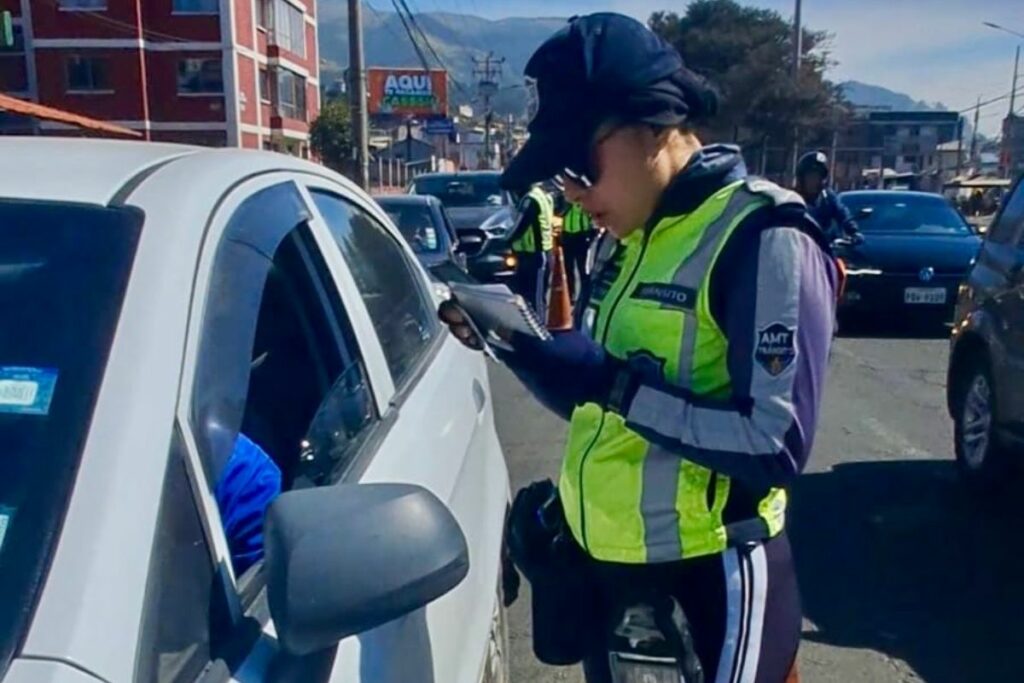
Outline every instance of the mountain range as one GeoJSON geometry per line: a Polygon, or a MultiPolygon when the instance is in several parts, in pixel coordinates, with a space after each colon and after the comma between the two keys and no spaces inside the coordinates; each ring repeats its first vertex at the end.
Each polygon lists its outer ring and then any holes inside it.
{"type": "MultiPolygon", "coordinates": [[[[420,29],[429,39],[430,48],[423,49],[423,57],[432,68],[438,66],[437,56],[451,74],[450,97],[457,104],[471,103],[475,96],[475,59],[480,60],[490,53],[502,60],[498,93],[494,101],[497,112],[521,114],[525,109],[525,92],[521,86],[523,70],[532,52],[548,37],[565,24],[565,18],[513,18],[493,20],[462,14],[433,12],[415,14],[416,25],[409,28],[415,32],[420,29]]],[[[395,12],[385,12],[363,3],[364,45],[367,66],[420,67],[423,61],[412,46],[400,17],[395,12]]],[[[348,25],[346,0],[320,0],[320,47],[322,63],[322,81],[328,86],[341,80],[348,61],[348,25]]],[[[851,80],[840,84],[844,96],[852,105],[915,111],[943,109],[942,105],[917,101],[910,96],[878,86],[851,80]]]]}

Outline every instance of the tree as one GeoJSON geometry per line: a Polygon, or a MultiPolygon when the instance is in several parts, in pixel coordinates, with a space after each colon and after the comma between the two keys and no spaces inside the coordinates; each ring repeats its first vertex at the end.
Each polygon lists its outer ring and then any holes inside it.
{"type": "Polygon", "coordinates": [[[343,173],[352,169],[353,161],[353,151],[354,143],[348,103],[344,100],[333,100],[325,103],[310,130],[310,144],[312,149],[326,166],[343,173]]]}
{"type": "Polygon", "coordinates": [[[828,138],[845,112],[839,89],[825,77],[832,64],[827,50],[832,36],[826,32],[805,30],[803,36],[803,54],[799,85],[793,81],[792,24],[775,11],[742,6],[733,0],[694,0],[682,17],[674,13],[656,12],[649,21],[650,27],[678,49],[688,67],[706,78],[717,87],[722,96],[719,116],[708,131],[713,138],[760,146],[769,138],[776,144],[790,144],[795,126],[799,126],[804,144],[828,138]]]}

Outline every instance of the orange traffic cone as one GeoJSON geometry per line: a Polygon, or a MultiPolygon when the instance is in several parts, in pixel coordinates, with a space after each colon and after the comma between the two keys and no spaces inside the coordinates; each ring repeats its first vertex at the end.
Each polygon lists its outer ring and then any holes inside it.
{"type": "Polygon", "coordinates": [[[547,321],[547,326],[550,330],[559,331],[564,331],[573,329],[573,313],[570,295],[564,254],[560,245],[560,235],[556,234],[553,252],[554,262],[552,270],[547,321]]]}

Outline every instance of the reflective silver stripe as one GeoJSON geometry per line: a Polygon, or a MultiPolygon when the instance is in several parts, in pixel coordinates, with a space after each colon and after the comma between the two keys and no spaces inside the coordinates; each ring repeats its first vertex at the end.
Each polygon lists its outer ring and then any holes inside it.
{"type": "Polygon", "coordinates": [[[769,578],[767,570],[766,552],[763,545],[759,545],[750,552],[749,558],[751,573],[750,588],[753,592],[745,649],[741,661],[741,669],[738,683],[754,683],[757,679],[763,634],[769,578]]]}
{"type": "MultiPolygon", "coordinates": [[[[648,562],[656,562],[676,560],[682,557],[681,533],[676,505],[681,464],[680,457],[652,444],[644,462],[641,510],[643,518],[648,562]]],[[[696,248],[680,265],[673,277],[673,283],[698,291],[702,284],[722,241],[735,221],[746,211],[751,210],[764,201],[741,187],[734,191],[722,212],[703,232],[696,248]]],[[[692,381],[692,367],[697,341],[697,318],[695,310],[684,311],[684,320],[680,349],[677,381],[679,386],[689,389],[692,381]]]]}
{"type": "Polygon", "coordinates": [[[641,507],[648,563],[674,561],[682,558],[681,536],[678,513],[676,503],[682,461],[680,457],[660,447],[651,445],[644,459],[641,507]]]}
{"type": "Polygon", "coordinates": [[[731,549],[722,554],[722,558],[726,597],[726,622],[725,633],[715,683],[731,683],[734,679],[734,666],[739,646],[740,636],[741,617],[744,605],[743,578],[740,569],[737,550],[731,549]]]}
{"type": "Polygon", "coordinates": [[[692,311],[684,311],[683,329],[678,360],[678,372],[676,384],[683,389],[689,390],[692,386],[692,371],[697,339],[697,317],[692,311]]]}
{"type": "MultiPolygon", "coordinates": [[[[649,386],[642,386],[630,406],[627,422],[693,446],[712,451],[753,454],[776,454],[783,450],[785,437],[795,418],[792,390],[796,367],[796,362],[774,377],[756,363],[751,351],[752,376],[749,393],[755,400],[749,417],[734,411],[716,410],[698,406],[649,386]]],[[[762,233],[758,269],[757,294],[755,306],[755,332],[775,322],[796,330],[799,322],[799,289],[802,277],[799,251],[800,241],[807,238],[794,228],[776,228],[762,233]]]]}
{"type": "MultiPolygon", "coordinates": [[[[699,291],[721,243],[728,233],[731,225],[745,212],[754,208],[762,202],[744,186],[734,191],[722,212],[704,231],[695,250],[679,267],[673,277],[673,284],[699,291]]],[[[692,382],[692,370],[697,338],[697,319],[695,311],[685,311],[683,332],[678,359],[678,374],[676,378],[677,385],[685,389],[690,389],[692,382]]]]}

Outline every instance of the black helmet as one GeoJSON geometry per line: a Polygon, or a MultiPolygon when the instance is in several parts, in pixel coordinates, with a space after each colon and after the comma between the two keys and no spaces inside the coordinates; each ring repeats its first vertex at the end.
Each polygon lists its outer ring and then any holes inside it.
{"type": "Polygon", "coordinates": [[[801,177],[811,172],[815,171],[820,173],[823,179],[827,179],[829,175],[829,161],[827,156],[823,153],[819,151],[807,153],[800,158],[797,165],[797,176],[801,177]]]}

